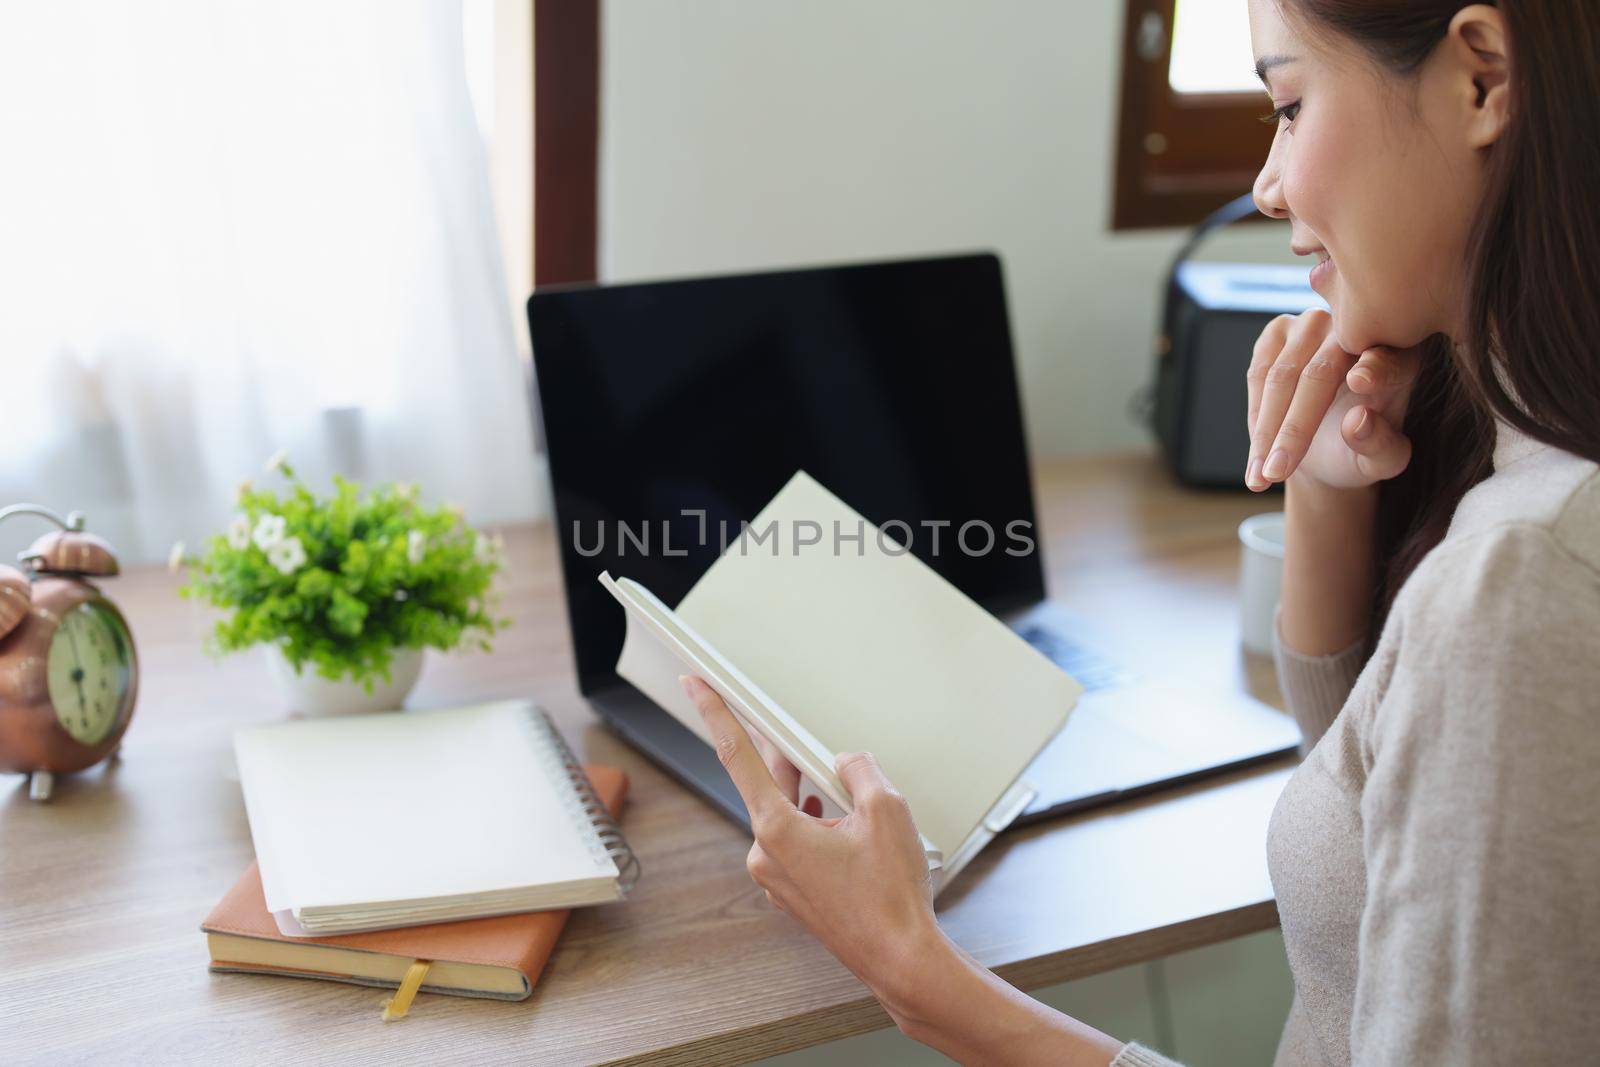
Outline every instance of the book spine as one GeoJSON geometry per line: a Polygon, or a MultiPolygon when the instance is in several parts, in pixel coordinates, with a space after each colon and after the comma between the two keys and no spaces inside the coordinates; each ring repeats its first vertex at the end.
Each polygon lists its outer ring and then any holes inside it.
{"type": "Polygon", "coordinates": [[[576,825],[587,832],[591,853],[599,862],[609,857],[618,871],[618,892],[625,897],[639,880],[640,864],[613,817],[596,793],[583,768],[546,712],[535,705],[530,705],[530,714],[542,743],[540,750],[553,770],[557,780],[565,780],[572,786],[571,793],[562,793],[567,809],[576,825]]]}

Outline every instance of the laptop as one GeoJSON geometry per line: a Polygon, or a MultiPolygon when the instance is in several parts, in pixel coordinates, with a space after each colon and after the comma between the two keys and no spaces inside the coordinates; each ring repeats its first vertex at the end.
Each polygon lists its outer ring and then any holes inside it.
{"type": "Polygon", "coordinates": [[[1201,694],[1133,676],[1095,647],[1092,624],[1047,598],[1001,264],[992,253],[628,284],[551,287],[530,296],[528,313],[567,609],[581,693],[605,724],[732,819],[748,825],[744,806],[711,748],[614,673],[624,636],[624,614],[596,578],[603,570],[637,579],[670,604],[676,604],[798,468],[806,471],[1073,675],[1087,689],[1066,725],[1023,775],[1040,789],[1019,824],[1104,803],[1284,755],[1296,748],[1300,734],[1290,718],[1240,693],[1201,694]],[[987,552],[981,531],[995,534],[987,552]]]}

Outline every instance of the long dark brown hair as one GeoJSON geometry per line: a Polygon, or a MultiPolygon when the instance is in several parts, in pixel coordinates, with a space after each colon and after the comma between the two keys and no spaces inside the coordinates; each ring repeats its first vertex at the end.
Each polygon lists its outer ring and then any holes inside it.
{"type": "MultiPolygon", "coordinates": [[[[1407,471],[1380,486],[1378,531],[1380,571],[1369,641],[1374,643],[1401,584],[1444,535],[1462,495],[1491,472],[1495,417],[1552,446],[1600,463],[1600,4],[1592,0],[1497,0],[1509,37],[1509,127],[1487,151],[1488,178],[1485,199],[1472,231],[1465,260],[1467,309],[1464,337],[1430,337],[1403,428],[1415,447],[1407,471]]],[[[1277,0],[1288,18],[1357,43],[1381,68],[1411,79],[1444,37],[1463,0],[1277,0]]]]}

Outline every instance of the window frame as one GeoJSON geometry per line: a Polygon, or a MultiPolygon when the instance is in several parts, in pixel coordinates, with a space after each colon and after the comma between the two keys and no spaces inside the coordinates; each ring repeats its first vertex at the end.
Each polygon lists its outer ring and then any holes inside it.
{"type": "Polygon", "coordinates": [[[600,61],[600,0],[533,0],[534,112],[534,286],[597,281],[598,228],[600,61]]]}
{"type": "Polygon", "coordinates": [[[1249,190],[1271,146],[1272,126],[1256,121],[1271,108],[1260,93],[1183,94],[1173,91],[1168,80],[1177,0],[1126,0],[1111,225],[1115,231],[1193,225],[1226,202],[1249,190]]]}

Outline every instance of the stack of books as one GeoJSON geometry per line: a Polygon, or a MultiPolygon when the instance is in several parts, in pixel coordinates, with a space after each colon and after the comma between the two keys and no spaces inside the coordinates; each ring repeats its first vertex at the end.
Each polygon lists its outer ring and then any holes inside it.
{"type": "Polygon", "coordinates": [[[629,783],[620,768],[579,765],[546,715],[530,702],[508,701],[467,707],[288,722],[240,731],[234,745],[257,858],[204,921],[213,971],[293,975],[399,989],[385,1017],[401,1017],[418,990],[512,1000],[529,996],[572,908],[620,900],[638,878],[638,864],[615,822],[629,783]]]}

